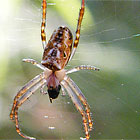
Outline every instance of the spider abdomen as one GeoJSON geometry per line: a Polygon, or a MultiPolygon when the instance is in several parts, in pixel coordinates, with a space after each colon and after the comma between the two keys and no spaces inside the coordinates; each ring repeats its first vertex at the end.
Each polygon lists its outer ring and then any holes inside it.
{"type": "Polygon", "coordinates": [[[59,27],[57,30],[56,29],[53,33],[44,50],[43,58],[42,59],[41,63],[48,68],[54,71],[60,70],[64,68],[68,61],[71,53],[72,48],[73,38],[71,31],[66,27],[61,27],[63,26],[59,27]]]}

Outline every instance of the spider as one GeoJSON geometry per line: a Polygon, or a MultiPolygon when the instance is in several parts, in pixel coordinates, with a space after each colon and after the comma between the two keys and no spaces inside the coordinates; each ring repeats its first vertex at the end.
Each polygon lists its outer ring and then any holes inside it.
{"type": "Polygon", "coordinates": [[[38,67],[43,70],[43,72],[34,78],[22,87],[22,89],[18,91],[17,95],[15,96],[12,108],[10,115],[11,120],[15,121],[16,130],[19,135],[26,139],[32,140],[36,138],[25,135],[20,129],[19,125],[18,114],[18,110],[21,105],[39,88],[41,89],[40,91],[44,94],[48,93],[50,101],[52,104],[52,100],[56,99],[60,92],[61,87],[64,94],[65,90],[66,90],[76,108],[80,112],[82,116],[85,133],[85,138],[81,138],[87,140],[90,138],[89,131],[91,131],[93,126],[92,120],[91,118],[90,107],[85,97],[81,91],[78,87],[74,82],[67,74],[79,71],[80,70],[94,70],[99,71],[99,68],[93,67],[95,66],[83,65],[77,66],[71,69],[67,70],[64,69],[64,68],[74,55],[79,42],[81,25],[84,13],[85,8],[85,4],[84,0],[82,0],[81,8],[80,9],[75,38],[74,43],[73,42],[73,37],[71,32],[67,27],[61,26],[56,30],[55,29],[48,43],[46,43],[46,35],[45,31],[46,23],[46,14],[47,4],[46,0],[42,0],[42,14],[41,35],[42,43],[44,51],[43,56],[41,63],[39,63],[36,61],[32,59],[23,59],[23,62],[27,62],[32,64],[38,67]],[[47,93],[43,90],[44,86],[47,86],[47,93]]]}

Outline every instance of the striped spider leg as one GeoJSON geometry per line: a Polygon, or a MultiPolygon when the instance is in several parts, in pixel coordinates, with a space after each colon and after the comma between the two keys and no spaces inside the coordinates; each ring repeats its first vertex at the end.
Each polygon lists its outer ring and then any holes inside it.
{"type": "Polygon", "coordinates": [[[79,43],[80,36],[81,24],[83,19],[85,8],[85,4],[84,0],[82,0],[82,3],[81,8],[79,14],[78,22],[77,26],[76,35],[73,46],[73,49],[71,53],[70,60],[71,60],[75,53],[78,45],[79,43]]]}
{"type": "Polygon", "coordinates": [[[32,94],[40,87],[46,83],[45,75],[46,75],[44,71],[43,73],[42,73],[39,75],[38,75],[26,84],[23,87],[17,94],[14,99],[13,105],[12,108],[10,115],[11,120],[15,120],[14,121],[16,125],[16,130],[18,134],[27,139],[30,139],[31,140],[36,138],[30,137],[21,132],[19,125],[18,116],[18,109],[32,94]]]}
{"type": "Polygon", "coordinates": [[[72,89],[70,87],[69,83],[65,80],[64,79],[61,83],[63,86],[67,91],[71,99],[77,110],[81,113],[83,120],[84,127],[85,129],[86,139],[88,140],[89,139],[89,135],[87,121],[86,113],[85,112],[82,105],[81,104],[80,99],[79,101],[76,95],[72,89]]]}
{"type": "Polygon", "coordinates": [[[65,97],[63,96],[66,96],[66,92],[64,87],[62,85],[61,88],[61,93],[62,91],[61,96],[65,97]]]}
{"type": "MultiPolygon", "coordinates": [[[[24,59],[21,61],[25,62],[30,63],[43,70],[44,72],[47,68],[40,63],[39,64],[36,60],[32,59],[24,59]]],[[[40,92],[40,93],[44,94],[48,94],[46,93],[48,92],[44,91],[44,87],[47,85],[43,85],[42,87],[41,85],[40,92]]]]}
{"type": "Polygon", "coordinates": [[[75,72],[82,70],[92,70],[99,71],[100,69],[94,66],[88,65],[79,65],[81,66],[77,66],[73,68],[66,71],[66,75],[67,74],[75,72]]]}
{"type": "MultiPolygon", "coordinates": [[[[65,75],[64,79],[61,83],[64,88],[65,88],[73,102],[78,111],[81,113],[83,120],[84,127],[86,138],[80,138],[83,140],[85,139],[88,140],[90,136],[89,133],[90,130],[91,132],[93,125],[90,111],[90,107],[84,95],[79,88],[69,76],[65,75]],[[82,108],[84,107],[80,104],[82,103],[85,107],[85,109],[82,108]],[[80,103],[78,102],[82,102],[80,103]]],[[[78,66],[66,71],[66,74],[72,73],[80,70],[92,70],[99,71],[99,68],[97,68],[93,66],[85,65],[80,65],[82,66],[78,66]]]]}
{"type": "Polygon", "coordinates": [[[46,23],[46,12],[47,4],[46,0],[42,0],[42,17],[41,30],[41,37],[43,48],[44,50],[45,48],[47,43],[46,42],[46,35],[45,31],[46,23]]]}

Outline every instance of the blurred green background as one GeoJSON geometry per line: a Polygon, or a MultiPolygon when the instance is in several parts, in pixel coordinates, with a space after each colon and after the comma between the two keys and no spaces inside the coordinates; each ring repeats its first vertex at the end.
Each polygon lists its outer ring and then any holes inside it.
{"type": "MultiPolygon", "coordinates": [[[[91,139],[140,139],[140,1],[118,1],[114,0],[110,1],[105,1],[85,0],[86,4],[86,9],[84,19],[82,26],[80,42],[76,53],[72,61],[65,67],[68,69],[81,64],[87,64],[96,66],[102,69],[98,72],[90,71],[83,71],[71,74],[70,76],[80,88],[86,97],[91,107],[91,110],[94,122],[94,129],[91,133],[91,139]]],[[[0,19],[1,27],[0,38],[0,139],[22,139],[16,132],[14,123],[9,119],[9,115],[12,105],[14,97],[19,89],[26,83],[42,71],[30,64],[23,63],[21,60],[24,58],[32,58],[38,61],[41,61],[43,51],[40,36],[41,12],[41,0],[6,0],[1,1],[0,10],[0,19]]],[[[33,96],[20,107],[19,113],[21,128],[25,134],[41,139],[57,139],[66,140],[78,139],[85,134],[84,133],[82,123],[82,118],[73,105],[67,94],[64,98],[61,96],[51,104],[48,99],[48,95],[42,95],[38,90],[33,96]]],[[[48,0],[47,17],[47,40],[50,37],[54,29],[58,28],[60,25],[64,25],[70,28],[74,36],[81,2],[80,0],[48,0]]]]}

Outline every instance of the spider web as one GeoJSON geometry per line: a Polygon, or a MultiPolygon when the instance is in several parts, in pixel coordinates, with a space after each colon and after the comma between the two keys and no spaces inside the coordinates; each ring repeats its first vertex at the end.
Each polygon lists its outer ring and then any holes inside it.
{"type": "MultiPolygon", "coordinates": [[[[79,71],[81,72],[71,74],[70,76],[80,88],[86,97],[91,107],[91,110],[94,122],[94,129],[91,133],[91,139],[140,139],[140,88],[140,27],[139,29],[140,21],[140,1],[119,1],[115,0],[109,1],[85,0],[86,4],[86,8],[85,15],[82,26],[80,42],[75,55],[70,63],[65,67],[68,69],[81,64],[93,65],[102,69],[98,72],[88,71],[79,71]]],[[[0,139],[17,139],[19,138],[12,123],[8,121],[8,116],[12,101],[18,90],[28,81],[41,72],[39,69],[29,64],[24,64],[20,61],[24,58],[32,58],[38,61],[41,61],[43,50],[40,37],[41,11],[41,0],[26,0],[18,1],[9,3],[7,9],[11,8],[5,19],[1,19],[4,28],[5,38],[2,34],[1,56],[2,68],[0,71],[2,76],[0,92],[2,93],[0,96],[0,112],[4,117],[0,117],[1,126],[0,129],[0,139]],[[7,129],[9,133],[7,137],[7,129]]],[[[81,116],[76,110],[68,96],[63,97],[60,95],[58,99],[51,104],[49,102],[48,96],[42,95],[38,91],[20,108],[19,115],[22,129],[24,133],[39,139],[77,139],[84,135],[81,116]]],[[[80,4],[80,0],[48,0],[47,17],[47,25],[46,32],[48,41],[54,29],[55,29],[62,25],[69,27],[75,36],[76,23],[78,18],[80,4]]]]}

